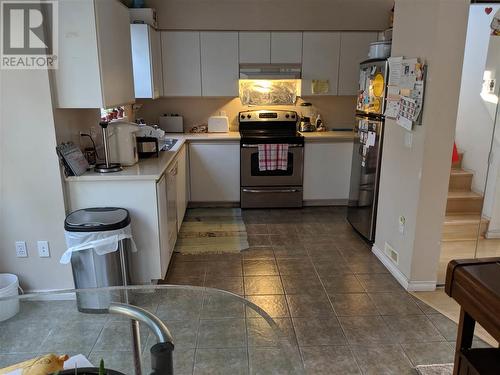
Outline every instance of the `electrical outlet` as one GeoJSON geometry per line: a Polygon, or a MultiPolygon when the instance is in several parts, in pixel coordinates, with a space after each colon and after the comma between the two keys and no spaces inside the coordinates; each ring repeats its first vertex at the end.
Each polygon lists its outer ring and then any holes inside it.
{"type": "Polygon", "coordinates": [[[28,257],[27,249],[25,241],[16,241],[15,245],[16,249],[16,257],[28,257]]]}
{"type": "Polygon", "coordinates": [[[38,241],[37,244],[38,251],[39,257],[50,257],[50,254],[49,245],[48,241],[38,241]]]}
{"type": "Polygon", "coordinates": [[[402,234],[404,234],[405,230],[405,226],[406,220],[404,216],[400,216],[399,219],[399,232],[402,234]]]}

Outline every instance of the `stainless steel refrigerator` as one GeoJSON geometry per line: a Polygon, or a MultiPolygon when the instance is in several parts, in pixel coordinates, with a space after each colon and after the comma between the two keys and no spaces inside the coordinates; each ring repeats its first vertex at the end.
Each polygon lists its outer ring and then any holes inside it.
{"type": "Polygon", "coordinates": [[[382,150],[384,127],[384,117],[386,88],[388,69],[387,60],[368,60],[360,64],[360,71],[359,92],[356,111],[356,123],[354,129],[354,143],[352,163],[349,200],[348,204],[347,219],[354,229],[368,241],[373,242],[375,238],[375,231],[382,150]]]}

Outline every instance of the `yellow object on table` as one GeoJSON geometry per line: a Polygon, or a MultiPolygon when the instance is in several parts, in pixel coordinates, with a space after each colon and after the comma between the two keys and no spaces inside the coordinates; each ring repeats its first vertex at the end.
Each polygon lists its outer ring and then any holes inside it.
{"type": "Polygon", "coordinates": [[[64,363],[69,357],[68,355],[64,355],[58,356],[55,354],[48,354],[13,365],[2,369],[0,369],[0,375],[7,374],[16,370],[22,370],[22,375],[49,375],[55,372],[63,370],[64,363]]]}

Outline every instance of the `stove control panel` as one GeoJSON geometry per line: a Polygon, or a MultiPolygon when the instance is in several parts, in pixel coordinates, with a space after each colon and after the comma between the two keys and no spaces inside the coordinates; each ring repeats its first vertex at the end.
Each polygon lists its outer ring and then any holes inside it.
{"type": "Polygon", "coordinates": [[[264,122],[275,121],[284,122],[282,121],[291,122],[296,122],[298,118],[297,112],[293,111],[277,110],[273,111],[263,110],[256,111],[244,111],[239,113],[239,122],[264,122]]]}

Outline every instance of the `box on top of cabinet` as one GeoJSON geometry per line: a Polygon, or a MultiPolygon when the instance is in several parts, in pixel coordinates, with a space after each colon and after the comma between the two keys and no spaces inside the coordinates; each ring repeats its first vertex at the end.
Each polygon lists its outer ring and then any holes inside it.
{"type": "Polygon", "coordinates": [[[130,19],[130,23],[147,24],[151,26],[156,29],[158,28],[157,16],[156,9],[150,8],[130,8],[129,11],[130,19]]]}

